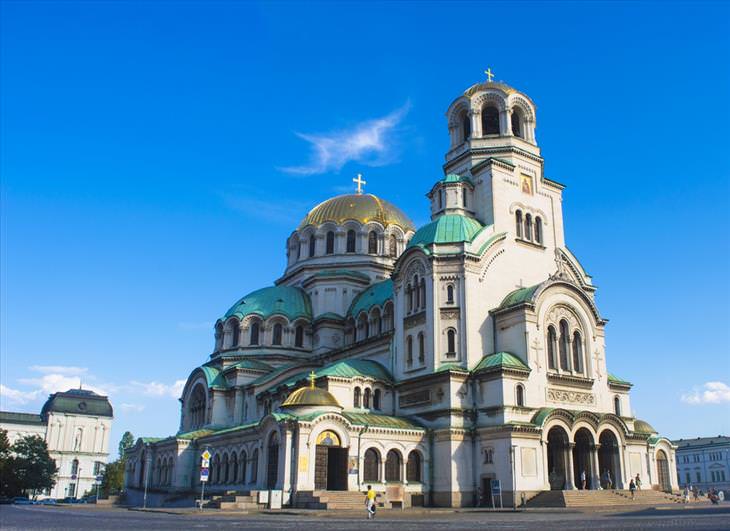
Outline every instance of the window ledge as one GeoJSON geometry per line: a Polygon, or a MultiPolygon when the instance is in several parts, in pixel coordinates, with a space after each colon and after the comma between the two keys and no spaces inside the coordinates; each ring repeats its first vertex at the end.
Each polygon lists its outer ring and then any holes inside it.
{"type": "Polygon", "coordinates": [[[584,376],[580,376],[571,374],[551,373],[547,374],[548,379],[554,383],[573,387],[586,388],[591,388],[595,380],[584,376]]]}
{"type": "Polygon", "coordinates": [[[534,241],[525,239],[520,237],[515,237],[515,241],[521,244],[543,250],[547,249],[546,248],[542,243],[538,243],[534,241]]]}

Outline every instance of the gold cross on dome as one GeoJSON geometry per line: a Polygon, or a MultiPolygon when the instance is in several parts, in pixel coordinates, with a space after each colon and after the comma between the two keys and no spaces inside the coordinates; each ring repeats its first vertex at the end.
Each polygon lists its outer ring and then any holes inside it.
{"type": "Polygon", "coordinates": [[[310,386],[313,390],[315,387],[316,373],[313,371],[312,370],[309,376],[310,382],[310,386]]]}
{"type": "Polygon", "coordinates": [[[487,75],[487,80],[490,84],[491,83],[494,77],[494,74],[492,73],[491,68],[489,68],[483,72],[487,75]]]}
{"type": "Polygon", "coordinates": [[[366,184],[366,181],[362,180],[362,174],[357,174],[357,178],[352,179],[357,185],[357,194],[362,194],[363,192],[362,185],[366,184]]]}

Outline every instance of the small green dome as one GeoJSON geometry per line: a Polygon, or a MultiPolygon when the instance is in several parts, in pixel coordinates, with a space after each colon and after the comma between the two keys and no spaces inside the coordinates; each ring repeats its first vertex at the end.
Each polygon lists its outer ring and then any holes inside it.
{"type": "Polygon", "coordinates": [[[353,301],[348,311],[348,316],[356,317],[362,311],[367,311],[374,306],[378,305],[382,307],[385,302],[393,297],[393,283],[391,279],[387,279],[380,282],[374,283],[356,297],[353,301]]]}
{"type": "Polygon", "coordinates": [[[456,214],[447,214],[441,216],[435,220],[419,229],[410,240],[407,247],[410,248],[418,245],[423,246],[434,244],[444,244],[466,242],[471,242],[484,227],[474,218],[456,214]]]}
{"type": "Polygon", "coordinates": [[[466,182],[473,185],[473,182],[470,177],[451,173],[452,174],[447,174],[444,178],[439,181],[442,183],[451,183],[466,182]]]}
{"type": "Polygon", "coordinates": [[[240,319],[248,315],[255,314],[264,319],[276,314],[283,315],[291,321],[301,317],[311,320],[312,316],[311,302],[306,292],[299,288],[281,285],[264,288],[253,292],[245,296],[233,305],[226,313],[223,320],[235,315],[240,319]]]}

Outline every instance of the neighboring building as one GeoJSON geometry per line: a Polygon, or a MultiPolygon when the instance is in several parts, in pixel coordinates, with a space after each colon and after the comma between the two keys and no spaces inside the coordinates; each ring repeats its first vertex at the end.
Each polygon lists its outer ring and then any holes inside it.
{"type": "Polygon", "coordinates": [[[108,450],[113,411],[108,398],[87,390],[73,389],[65,392],[51,394],[43,407],[40,415],[11,412],[0,412],[0,428],[7,431],[11,443],[26,435],[37,435],[43,437],[47,444],[51,458],[55,460],[58,470],[57,482],[53,489],[42,497],[62,498],[67,496],[78,497],[94,486],[97,475],[101,474],[108,458],[108,450]]]}
{"type": "Polygon", "coordinates": [[[709,488],[714,488],[728,492],[730,488],[730,436],[718,436],[716,437],[699,437],[695,439],[680,439],[672,442],[676,447],[676,457],[678,481],[682,486],[687,485],[696,486],[706,492],[709,488]]]}
{"type": "Polygon", "coordinates": [[[387,504],[458,506],[489,503],[492,481],[501,480],[505,500],[550,489],[575,489],[584,470],[588,488],[597,489],[607,469],[617,485],[626,489],[630,476],[640,475],[646,487],[677,489],[673,445],[631,414],[630,384],[608,372],[604,319],[597,308],[593,280],[564,242],[561,184],[543,175],[544,162],[535,139],[536,109],[530,97],[503,83],[474,84],[455,100],[446,112],[451,143],[441,177],[429,190],[431,222],[417,230],[401,209],[372,194],[359,193],[331,198],[313,208],[286,241],[287,267],[275,285],[255,291],[238,300],[215,324],[215,344],[211,356],[190,374],[182,394],[179,433],[163,439],[140,439],[128,453],[126,487],[173,493],[198,491],[200,454],[205,447],[212,451],[210,491],[281,489],[285,503],[302,504],[317,490],[362,490],[368,483],[384,494],[387,504]]]}

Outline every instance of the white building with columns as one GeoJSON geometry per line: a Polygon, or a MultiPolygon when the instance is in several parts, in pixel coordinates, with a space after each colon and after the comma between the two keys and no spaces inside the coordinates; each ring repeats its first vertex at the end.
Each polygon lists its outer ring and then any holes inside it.
{"type": "Polygon", "coordinates": [[[331,198],[312,208],[288,239],[286,269],[273,285],[240,298],[215,324],[215,345],[207,361],[191,372],[183,392],[179,433],[162,439],[140,439],[128,455],[127,488],[150,488],[164,494],[198,491],[200,452],[207,447],[212,453],[210,489],[214,492],[282,489],[285,503],[307,506],[326,497],[326,491],[361,491],[368,483],[381,492],[386,504],[461,506],[490,503],[491,484],[499,479],[507,502],[513,495],[530,497],[542,491],[607,486],[607,478],[621,489],[638,474],[645,486],[666,490],[677,489],[673,445],[631,414],[630,383],[608,372],[604,319],[597,306],[592,278],[565,244],[562,210],[562,185],[543,174],[543,157],[535,138],[536,108],[530,97],[501,82],[474,84],[451,103],[446,114],[450,141],[441,178],[427,191],[432,222],[417,229],[400,209],[376,195],[358,193],[331,198]]]}

